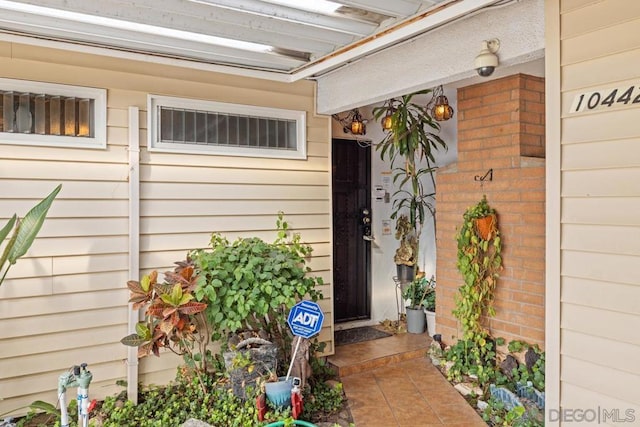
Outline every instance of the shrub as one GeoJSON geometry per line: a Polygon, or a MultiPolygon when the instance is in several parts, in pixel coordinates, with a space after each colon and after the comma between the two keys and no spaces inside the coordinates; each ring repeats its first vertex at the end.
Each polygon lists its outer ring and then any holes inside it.
{"type": "Polygon", "coordinates": [[[309,246],[301,243],[299,234],[295,234],[288,239],[288,226],[280,212],[277,222],[277,239],[272,243],[268,243],[259,238],[239,238],[232,242],[218,233],[212,235],[210,249],[193,251],[191,255],[201,279],[194,292],[197,300],[207,302],[206,315],[212,329],[214,340],[219,340],[229,333],[245,330],[264,330],[280,348],[285,349],[285,339],[288,335],[286,329],[286,316],[291,307],[304,298],[310,298],[315,301],[322,296],[315,286],[323,284],[321,279],[306,275],[310,270],[305,263],[312,250],[309,246]]]}

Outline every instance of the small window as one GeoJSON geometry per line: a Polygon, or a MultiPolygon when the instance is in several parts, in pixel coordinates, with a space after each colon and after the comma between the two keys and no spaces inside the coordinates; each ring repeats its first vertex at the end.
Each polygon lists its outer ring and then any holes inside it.
{"type": "Polygon", "coordinates": [[[149,149],[154,151],[211,154],[220,155],[306,159],[305,112],[252,106],[148,95],[148,109],[149,149]]]}
{"type": "Polygon", "coordinates": [[[95,148],[106,148],[106,90],[0,78],[0,142],[15,144],[95,148]]]}

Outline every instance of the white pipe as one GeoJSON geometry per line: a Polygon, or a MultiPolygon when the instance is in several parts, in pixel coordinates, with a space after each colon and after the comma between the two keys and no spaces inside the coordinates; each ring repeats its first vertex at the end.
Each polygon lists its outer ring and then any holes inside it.
{"type": "Polygon", "coordinates": [[[302,338],[301,336],[297,336],[298,339],[295,348],[294,352],[292,356],[289,368],[286,376],[286,380],[288,380],[290,376],[295,358],[297,354],[302,338]]]}
{"type": "MultiPolygon", "coordinates": [[[[129,280],[139,280],[139,254],[140,248],[139,239],[140,229],[139,225],[140,209],[140,179],[139,168],[140,164],[139,121],[139,107],[129,107],[129,127],[128,132],[129,148],[129,219],[129,280]]],[[[127,398],[137,405],[138,395],[138,351],[137,347],[128,346],[127,369],[127,398]]],[[[136,324],[139,320],[139,311],[132,308],[132,304],[129,304],[129,310],[128,329],[129,333],[136,333],[136,324]]]]}

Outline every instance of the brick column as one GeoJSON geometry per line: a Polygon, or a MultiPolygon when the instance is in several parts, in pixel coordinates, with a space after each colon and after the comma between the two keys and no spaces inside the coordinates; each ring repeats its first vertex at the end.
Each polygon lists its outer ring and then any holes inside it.
{"type": "Polygon", "coordinates": [[[521,74],[517,74],[500,79],[458,89],[458,162],[437,170],[437,328],[446,343],[452,343],[460,336],[456,319],[451,313],[455,305],[454,298],[462,279],[456,267],[457,256],[456,231],[462,224],[462,216],[466,208],[478,202],[486,194],[489,204],[496,209],[503,242],[503,270],[498,281],[495,300],[496,316],[489,322],[493,336],[508,339],[520,339],[544,346],[544,263],[545,248],[544,79],[521,74]],[[489,169],[493,169],[493,180],[481,183],[473,179],[477,176],[483,176],[489,169]]]}

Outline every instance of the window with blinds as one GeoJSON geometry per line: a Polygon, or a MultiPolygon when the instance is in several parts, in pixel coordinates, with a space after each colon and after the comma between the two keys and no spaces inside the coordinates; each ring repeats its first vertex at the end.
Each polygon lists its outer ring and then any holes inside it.
{"type": "Polygon", "coordinates": [[[102,148],[106,147],[106,90],[8,79],[0,79],[0,122],[1,142],[22,144],[102,148]]]}
{"type": "Polygon", "coordinates": [[[261,157],[294,158],[306,158],[305,117],[305,112],[224,103],[157,96],[149,95],[149,102],[149,149],[153,151],[190,152],[210,154],[261,157]]]}

